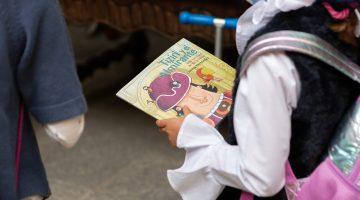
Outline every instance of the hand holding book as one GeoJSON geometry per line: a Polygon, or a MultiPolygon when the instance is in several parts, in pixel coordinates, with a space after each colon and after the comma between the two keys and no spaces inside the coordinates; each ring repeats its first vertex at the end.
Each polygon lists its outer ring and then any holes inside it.
{"type": "MultiPolygon", "coordinates": [[[[191,110],[186,106],[183,108],[184,114],[184,118],[173,118],[168,119],[158,120],[157,119],[156,124],[158,127],[160,132],[163,133],[167,134],[169,141],[172,146],[176,146],[177,144],[177,137],[179,133],[181,127],[184,121],[185,120],[183,119],[190,114],[192,114],[191,110]]],[[[210,119],[206,118],[202,120],[204,121],[209,124],[209,125],[214,126],[214,125],[210,119]]]]}

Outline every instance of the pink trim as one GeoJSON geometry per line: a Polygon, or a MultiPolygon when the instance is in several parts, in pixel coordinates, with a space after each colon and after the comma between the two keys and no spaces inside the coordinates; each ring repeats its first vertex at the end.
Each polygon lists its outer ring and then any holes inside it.
{"type": "Polygon", "coordinates": [[[285,173],[286,171],[286,183],[289,184],[296,183],[297,181],[297,179],[293,171],[289,161],[287,161],[286,164],[285,173]]]}
{"type": "Polygon", "coordinates": [[[23,124],[24,112],[24,104],[21,103],[19,109],[18,119],[17,136],[16,150],[15,165],[15,174],[16,190],[18,189],[19,181],[20,162],[22,139],[23,124]]]}
{"type": "Polygon", "coordinates": [[[343,20],[349,17],[350,11],[350,9],[349,8],[345,8],[345,9],[341,11],[337,11],[332,7],[330,3],[326,2],[323,2],[323,5],[327,10],[333,19],[338,20],[343,20]]]}
{"type": "Polygon", "coordinates": [[[349,175],[349,180],[356,185],[357,184],[356,182],[360,177],[360,159],[358,158],[353,168],[353,170],[349,175]]]}
{"type": "Polygon", "coordinates": [[[251,194],[247,192],[242,192],[240,198],[240,200],[253,200],[254,198],[255,197],[251,194]]]}
{"type": "Polygon", "coordinates": [[[347,188],[351,189],[356,192],[360,192],[360,188],[355,187],[355,184],[351,183],[347,178],[347,177],[343,175],[342,171],[340,171],[338,167],[334,164],[330,158],[327,158],[325,161],[327,165],[328,165],[330,170],[331,170],[333,174],[338,177],[338,181],[339,179],[343,184],[348,186],[347,188]]]}

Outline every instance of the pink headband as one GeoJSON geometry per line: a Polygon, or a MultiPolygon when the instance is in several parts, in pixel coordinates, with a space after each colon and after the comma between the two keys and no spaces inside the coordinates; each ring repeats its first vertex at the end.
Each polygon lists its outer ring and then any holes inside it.
{"type": "Polygon", "coordinates": [[[346,8],[341,11],[337,11],[332,7],[330,3],[326,2],[323,2],[323,5],[327,10],[333,19],[338,20],[344,20],[349,17],[350,11],[350,9],[348,8],[346,8]]]}

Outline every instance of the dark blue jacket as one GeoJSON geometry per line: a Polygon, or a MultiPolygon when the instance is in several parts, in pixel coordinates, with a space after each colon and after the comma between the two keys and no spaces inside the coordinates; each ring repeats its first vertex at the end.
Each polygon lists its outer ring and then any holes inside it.
{"type": "Polygon", "coordinates": [[[49,196],[50,192],[43,165],[41,160],[37,143],[29,117],[31,113],[41,124],[67,119],[81,114],[86,111],[86,105],[75,69],[73,54],[66,27],[58,2],[54,0],[0,0],[0,7],[0,200],[12,200],[21,199],[33,195],[49,196]],[[19,106],[22,102],[26,105],[23,127],[18,188],[16,184],[15,159],[19,106]]]}

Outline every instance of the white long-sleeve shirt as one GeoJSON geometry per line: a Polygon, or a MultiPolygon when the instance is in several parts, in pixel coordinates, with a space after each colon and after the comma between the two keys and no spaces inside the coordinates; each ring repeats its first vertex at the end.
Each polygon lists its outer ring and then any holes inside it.
{"type": "Polygon", "coordinates": [[[177,138],[177,146],[186,150],[186,156],[183,166],[175,170],[168,170],[168,178],[171,185],[185,200],[205,200],[216,199],[226,185],[253,193],[258,196],[271,196],[277,193],[285,185],[285,164],[289,154],[291,133],[291,118],[292,110],[296,107],[300,91],[300,83],[297,71],[291,59],[283,53],[270,53],[262,56],[255,60],[241,79],[234,105],[234,127],[238,145],[232,146],[226,143],[218,131],[194,115],[186,117],[177,138]]]}

